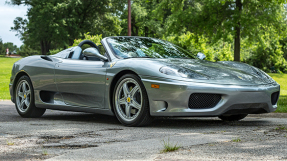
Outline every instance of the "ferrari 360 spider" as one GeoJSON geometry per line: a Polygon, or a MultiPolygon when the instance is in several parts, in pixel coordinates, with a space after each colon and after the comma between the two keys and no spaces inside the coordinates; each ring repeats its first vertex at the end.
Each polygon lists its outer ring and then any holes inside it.
{"type": "Polygon", "coordinates": [[[11,99],[14,103],[19,114],[23,117],[41,117],[47,109],[74,111],[115,115],[120,122],[127,126],[141,126],[149,124],[156,116],[195,116],[218,117],[223,120],[232,121],[243,119],[249,114],[256,114],[272,112],[276,110],[280,87],[269,75],[257,68],[244,63],[229,61],[212,62],[204,60],[205,55],[201,53],[195,54],[189,52],[178,46],[163,40],[144,37],[130,37],[121,36],[104,38],[99,46],[88,40],[83,41],[77,46],[62,51],[54,55],[39,55],[26,57],[16,62],[13,67],[10,83],[10,89],[11,99]]]}

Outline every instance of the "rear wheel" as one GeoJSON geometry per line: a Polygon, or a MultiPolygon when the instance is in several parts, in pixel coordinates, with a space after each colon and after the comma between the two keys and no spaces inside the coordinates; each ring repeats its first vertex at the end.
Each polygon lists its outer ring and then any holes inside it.
{"type": "Polygon", "coordinates": [[[145,89],[139,77],[135,75],[131,74],[126,74],[119,79],[115,87],[115,88],[113,96],[114,110],[116,116],[120,122],[126,126],[143,126],[148,124],[152,122],[153,119],[150,115],[149,110],[149,106],[148,97],[145,89]]]}
{"type": "Polygon", "coordinates": [[[235,115],[223,116],[219,116],[220,119],[224,121],[238,121],[245,118],[248,114],[237,114],[239,115],[235,115]]]}
{"type": "Polygon", "coordinates": [[[31,81],[29,77],[24,75],[18,81],[15,90],[15,97],[16,101],[15,103],[16,109],[20,116],[25,117],[39,117],[43,115],[45,113],[46,109],[37,108],[35,105],[34,98],[34,92],[31,81]]]}

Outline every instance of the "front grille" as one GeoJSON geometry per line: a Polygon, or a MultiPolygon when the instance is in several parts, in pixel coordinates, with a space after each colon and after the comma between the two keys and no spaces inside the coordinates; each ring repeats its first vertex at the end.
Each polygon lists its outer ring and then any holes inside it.
{"type": "Polygon", "coordinates": [[[279,91],[277,92],[272,93],[271,97],[271,101],[272,105],[276,105],[277,102],[279,97],[279,91]]]}
{"type": "Polygon", "coordinates": [[[221,95],[219,94],[215,94],[199,93],[194,93],[190,95],[189,102],[189,108],[192,109],[206,109],[215,107],[219,102],[221,99],[221,95]]]}

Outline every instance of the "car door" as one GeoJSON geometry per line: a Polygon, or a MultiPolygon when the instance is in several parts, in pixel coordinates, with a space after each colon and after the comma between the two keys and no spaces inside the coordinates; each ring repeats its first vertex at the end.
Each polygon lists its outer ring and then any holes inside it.
{"type": "Polygon", "coordinates": [[[55,69],[55,81],[57,85],[58,91],[62,94],[64,101],[67,105],[76,106],[98,108],[104,108],[104,101],[106,74],[106,67],[103,66],[105,62],[101,61],[79,60],[66,58],[56,64],[55,69]]]}

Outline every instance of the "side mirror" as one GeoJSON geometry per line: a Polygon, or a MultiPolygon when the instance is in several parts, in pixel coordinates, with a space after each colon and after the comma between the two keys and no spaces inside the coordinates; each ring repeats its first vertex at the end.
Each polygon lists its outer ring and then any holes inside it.
{"type": "Polygon", "coordinates": [[[100,54],[98,50],[95,48],[91,47],[86,49],[83,51],[83,54],[86,56],[94,56],[102,60],[107,61],[108,60],[107,57],[104,56],[100,54]]]}
{"type": "Polygon", "coordinates": [[[202,60],[204,60],[206,58],[205,54],[204,54],[200,52],[198,54],[197,52],[197,57],[202,60]]]}

